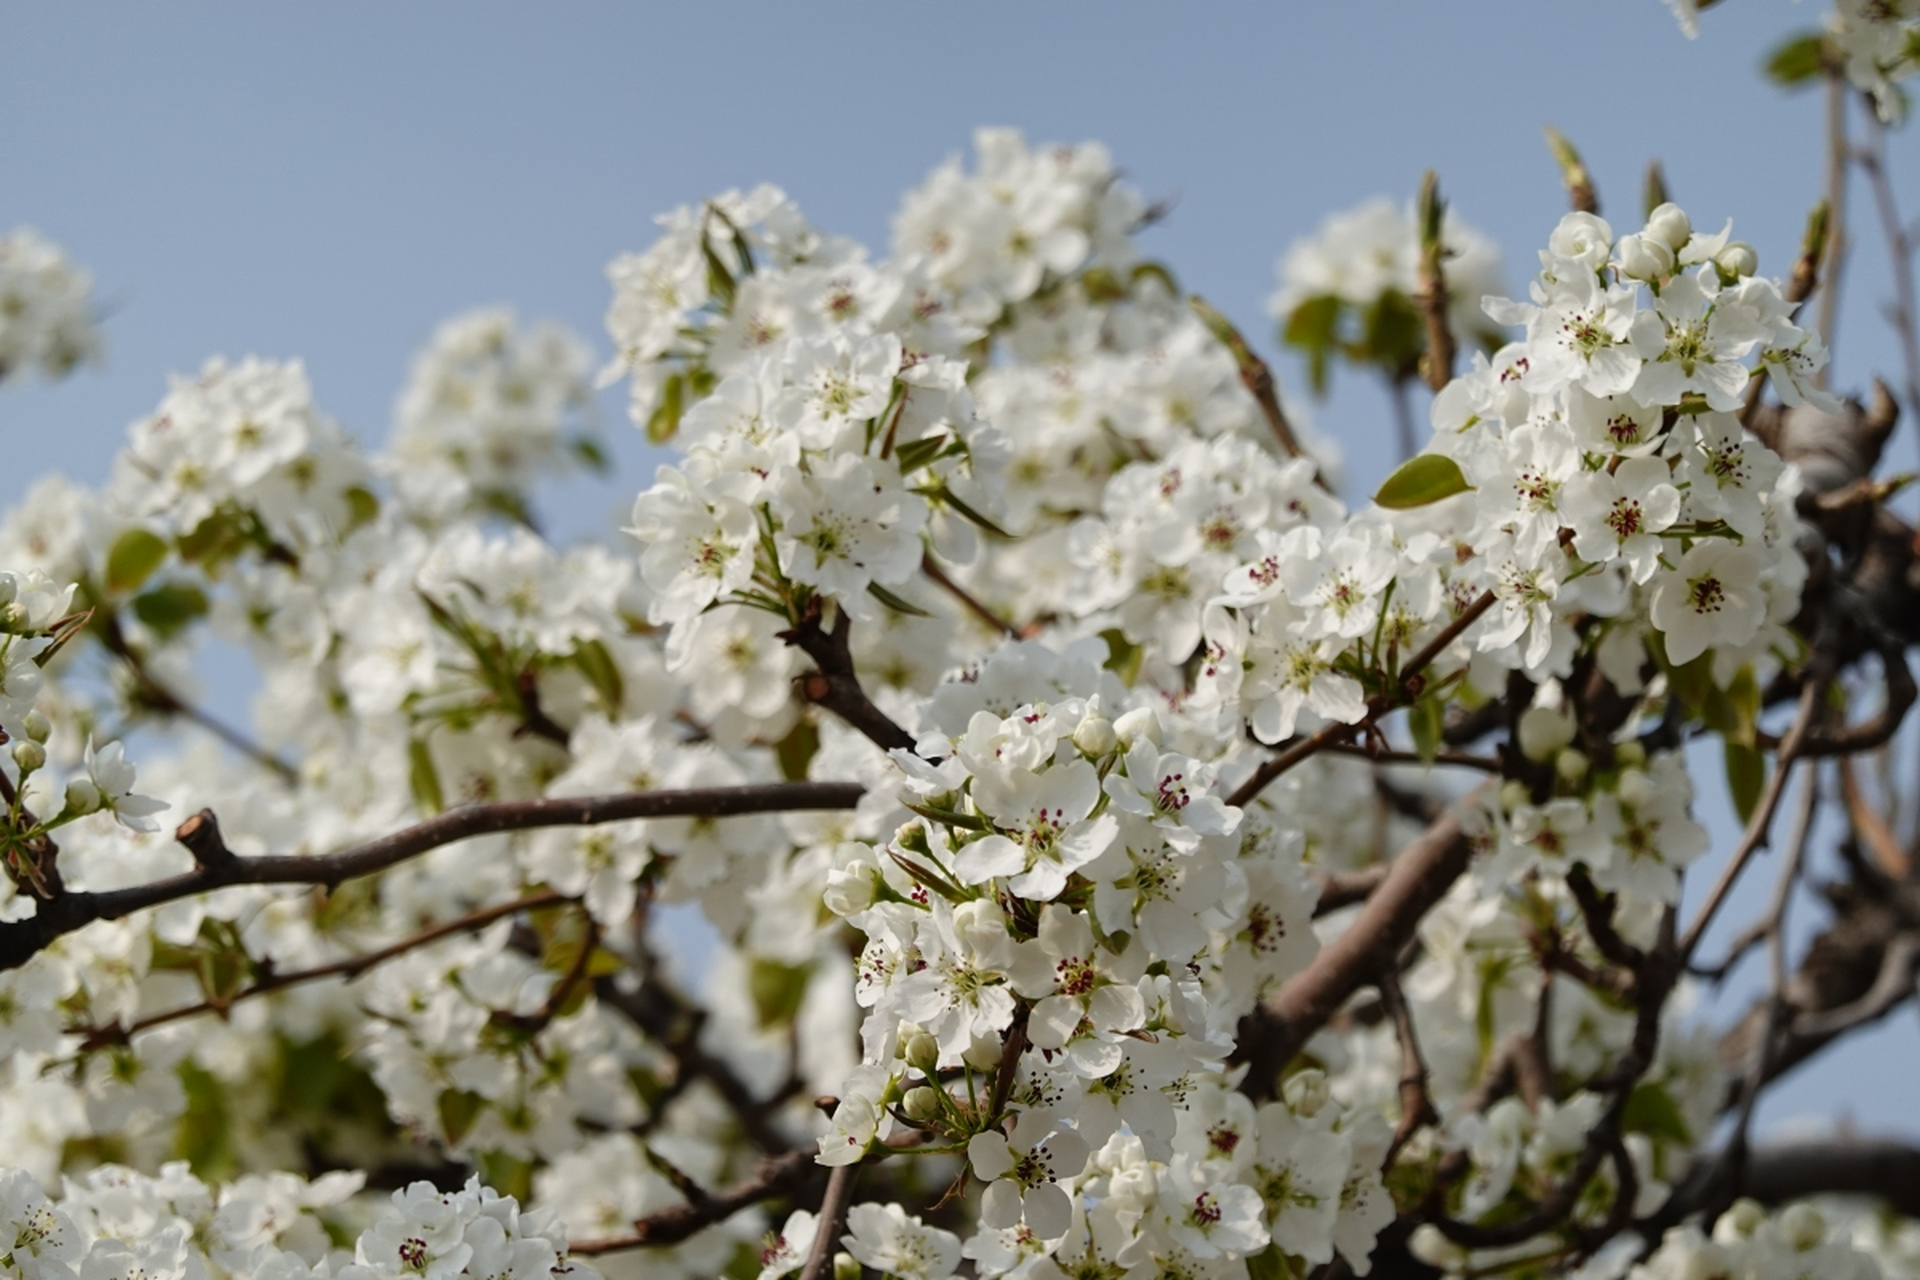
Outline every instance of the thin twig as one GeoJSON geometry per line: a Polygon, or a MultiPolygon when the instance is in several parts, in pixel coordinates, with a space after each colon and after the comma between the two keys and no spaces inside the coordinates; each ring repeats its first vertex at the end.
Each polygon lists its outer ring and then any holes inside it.
{"type": "Polygon", "coordinates": [[[1798,711],[1777,753],[1775,766],[1741,840],[1681,942],[1678,955],[1683,963],[1689,959],[1735,883],[1756,851],[1768,843],[1772,821],[1826,688],[1825,663],[1816,661],[1820,671],[1810,672],[1803,686],[1798,711]]]}
{"type": "MultiPolygon", "coordinates": [[[[1825,197],[1828,213],[1828,229],[1824,266],[1824,287],[1818,313],[1818,333],[1831,351],[1837,324],[1841,280],[1848,244],[1846,213],[1848,162],[1851,147],[1847,130],[1848,88],[1842,68],[1828,67],[1826,77],[1826,110],[1827,146],[1825,180],[1825,197]]],[[[1830,370],[1829,366],[1816,373],[1816,385],[1823,388],[1828,385],[1830,370]]]]}
{"type": "Polygon", "coordinates": [[[1485,591],[1414,655],[1400,670],[1398,677],[1398,697],[1392,700],[1376,699],[1366,719],[1354,724],[1331,722],[1304,740],[1264,761],[1228,799],[1228,804],[1245,807],[1272,781],[1302,761],[1328,747],[1342,743],[1357,733],[1375,717],[1416,698],[1424,687],[1423,671],[1496,602],[1493,591],[1485,591]]]}
{"type": "Polygon", "coordinates": [[[682,1242],[706,1227],[724,1220],[747,1206],[800,1190],[817,1170],[812,1151],[793,1151],[765,1159],[753,1175],[735,1186],[707,1196],[704,1204],[681,1203],[637,1220],[628,1234],[581,1241],[570,1245],[569,1256],[589,1257],[646,1246],[665,1246],[682,1242]]]}
{"type": "Polygon", "coordinates": [[[1747,1153],[1749,1132],[1756,1104],[1769,1070],[1778,1037],[1789,1016],[1788,986],[1790,979],[1786,955],[1786,917],[1808,843],[1819,799],[1818,774],[1810,774],[1804,783],[1792,838],[1765,917],[1771,985],[1767,1014],[1758,1048],[1748,1075],[1735,1124],[1720,1158],[1731,1163],[1733,1180],[1738,1183],[1747,1153]]]}
{"type": "Polygon", "coordinates": [[[1398,1084],[1401,1116],[1382,1164],[1383,1169],[1390,1168],[1400,1152],[1422,1126],[1436,1119],[1437,1114],[1428,1089],[1429,1072],[1418,1041],[1417,1032],[1403,994],[1395,965],[1391,961],[1381,966],[1377,986],[1384,1006],[1393,1022],[1401,1050],[1401,1074],[1398,1084]]]}
{"type": "Polygon", "coordinates": [[[422,931],[378,950],[303,969],[265,973],[250,986],[218,999],[211,999],[144,1017],[128,1025],[70,1028],[68,1033],[84,1037],[80,1049],[82,1053],[114,1043],[124,1043],[133,1036],[148,1029],[212,1012],[225,1017],[232,1006],[245,1000],[326,978],[354,979],[389,960],[454,935],[479,930],[497,919],[573,900],[550,890],[513,901],[483,908],[422,931]]]}
{"type": "Polygon", "coordinates": [[[778,634],[787,643],[801,649],[815,662],[816,670],[799,678],[798,687],[807,701],[828,709],[883,750],[914,750],[915,738],[871,701],[858,680],[849,645],[850,620],[844,610],[838,610],[830,631],[820,626],[820,602],[816,596],[809,614],[799,625],[778,634]]]}
{"type": "Polygon", "coordinates": [[[1857,154],[1861,168],[1866,172],[1887,246],[1895,300],[1888,308],[1888,318],[1899,338],[1904,372],[1906,405],[1909,415],[1920,415],[1920,320],[1916,316],[1915,284],[1913,270],[1914,240],[1901,216],[1886,165],[1886,130],[1875,111],[1867,111],[1870,146],[1857,154]]]}
{"type": "Polygon", "coordinates": [[[1019,634],[1018,629],[994,613],[991,609],[952,578],[934,559],[931,552],[923,554],[922,569],[929,579],[948,593],[968,611],[994,631],[1016,639],[1019,634]]]}

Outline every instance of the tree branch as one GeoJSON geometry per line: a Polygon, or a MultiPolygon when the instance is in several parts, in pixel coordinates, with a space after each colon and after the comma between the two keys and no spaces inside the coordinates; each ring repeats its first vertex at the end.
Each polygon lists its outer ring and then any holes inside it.
{"type": "Polygon", "coordinates": [[[850,620],[844,610],[838,610],[831,631],[821,629],[816,596],[812,614],[796,626],[779,634],[781,639],[805,652],[815,663],[817,670],[799,678],[799,688],[806,701],[828,709],[885,751],[897,749],[912,751],[915,745],[913,737],[869,699],[858,680],[848,643],[850,620]]]}
{"type": "Polygon", "coordinates": [[[796,1193],[812,1180],[817,1166],[810,1151],[793,1151],[763,1160],[751,1176],[730,1188],[704,1197],[704,1203],[687,1202],[664,1209],[636,1221],[630,1234],[582,1241],[571,1245],[567,1252],[573,1256],[589,1257],[641,1247],[671,1245],[684,1241],[706,1227],[723,1221],[742,1209],[765,1200],[796,1193]]]}
{"type": "Polygon", "coordinates": [[[0,925],[0,971],[17,967],[52,941],[97,920],[121,918],[136,911],[233,885],[305,884],[330,886],[383,870],[436,848],[478,835],[559,826],[581,826],[652,817],[683,816],[718,817],[777,811],[852,809],[865,791],[859,783],[788,782],[782,783],[540,799],[463,806],[359,846],[331,854],[240,857],[226,850],[210,811],[189,818],[177,834],[201,863],[191,872],[132,888],[97,892],[65,892],[38,904],[34,918],[0,925]]]}
{"type": "Polygon", "coordinates": [[[1272,999],[1241,1022],[1236,1058],[1250,1064],[1241,1088],[1259,1100],[1270,1093],[1275,1077],[1306,1041],[1328,1021],[1355,991],[1375,980],[1381,965],[1392,962],[1411,938],[1420,919],[1442,897],[1470,863],[1472,847],[1455,816],[1448,813],[1402,851],[1347,930],[1325,945],[1309,967],[1287,982],[1272,999]]]}

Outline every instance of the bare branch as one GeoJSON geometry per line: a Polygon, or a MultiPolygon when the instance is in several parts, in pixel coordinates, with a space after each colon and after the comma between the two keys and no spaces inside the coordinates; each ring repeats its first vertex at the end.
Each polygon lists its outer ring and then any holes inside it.
{"type": "Polygon", "coordinates": [[[1306,969],[1287,982],[1269,1002],[1241,1022],[1237,1056],[1251,1065],[1241,1088],[1258,1098],[1267,1096],[1279,1071],[1355,991],[1375,980],[1382,964],[1391,962],[1412,937],[1417,923],[1466,869],[1473,849],[1455,816],[1449,813],[1401,851],[1350,927],[1326,945],[1306,969]]]}
{"type": "Polygon", "coordinates": [[[356,847],[324,855],[220,856],[225,847],[208,810],[188,819],[176,837],[198,843],[196,859],[214,858],[188,873],[126,889],[96,892],[65,892],[38,904],[34,918],[0,925],[0,970],[16,968],[54,939],[97,920],[121,918],[139,910],[234,885],[306,884],[331,886],[383,870],[438,847],[482,834],[670,816],[722,817],[758,813],[853,808],[865,791],[859,783],[790,782],[739,786],[538,799],[463,806],[356,847]]]}
{"type": "Polygon", "coordinates": [[[911,735],[871,701],[859,683],[849,647],[850,617],[839,609],[831,630],[822,629],[817,611],[818,599],[814,601],[815,613],[794,627],[779,634],[783,640],[807,653],[818,669],[801,677],[798,684],[805,699],[834,713],[884,751],[899,749],[912,751],[916,743],[911,735]]]}
{"type": "Polygon", "coordinates": [[[854,1184],[860,1164],[856,1162],[834,1167],[829,1177],[826,1193],[817,1216],[816,1233],[811,1250],[799,1280],[823,1280],[833,1272],[833,1259],[852,1204],[854,1184]]]}
{"type": "Polygon", "coordinates": [[[569,1247],[569,1255],[587,1257],[648,1246],[665,1246],[682,1242],[706,1227],[722,1221],[752,1204],[798,1192],[813,1178],[817,1166],[810,1151],[792,1151],[763,1160],[754,1174],[735,1186],[704,1197],[704,1203],[686,1202],[661,1210],[635,1222],[630,1234],[576,1242],[569,1247]]]}

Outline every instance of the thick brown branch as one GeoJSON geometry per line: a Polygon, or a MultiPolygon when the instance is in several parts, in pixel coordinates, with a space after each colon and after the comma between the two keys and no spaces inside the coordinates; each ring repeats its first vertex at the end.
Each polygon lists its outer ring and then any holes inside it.
{"type": "Polygon", "coordinates": [[[799,678],[798,686],[805,699],[832,712],[884,751],[899,749],[913,751],[915,744],[913,737],[870,700],[859,682],[849,647],[850,620],[844,611],[838,611],[831,630],[821,628],[818,616],[810,617],[797,626],[780,634],[782,639],[806,653],[818,669],[799,678]]]}
{"type": "MultiPolygon", "coordinates": [[[[478,835],[559,826],[581,826],[633,819],[675,816],[717,817],[802,810],[850,809],[865,791],[857,783],[798,782],[541,799],[463,806],[351,849],[323,855],[214,856],[213,866],[203,861],[193,872],[126,889],[99,892],[67,892],[39,904],[34,918],[0,926],[0,970],[16,968],[51,941],[96,920],[121,918],[136,911],[233,885],[309,884],[330,886],[383,870],[433,849],[478,835]]],[[[185,840],[203,842],[195,857],[207,857],[209,814],[203,812],[183,824],[185,840]]]]}
{"type": "Polygon", "coordinates": [[[1449,813],[1399,853],[1384,878],[1347,930],[1327,944],[1307,969],[1294,977],[1265,1005],[1241,1023],[1238,1055],[1251,1065],[1241,1088],[1259,1099],[1268,1095],[1280,1070],[1356,991],[1374,980],[1382,964],[1391,962],[1411,938],[1419,921],[1468,867],[1472,847],[1457,819],[1449,813]]]}

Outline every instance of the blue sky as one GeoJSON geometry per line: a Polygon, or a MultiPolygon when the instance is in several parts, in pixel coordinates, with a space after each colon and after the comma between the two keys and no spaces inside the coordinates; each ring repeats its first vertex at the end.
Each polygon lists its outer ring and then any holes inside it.
{"type": "MultiPolygon", "coordinates": [[[[367,440],[382,439],[410,356],[443,316],[496,301],[571,324],[604,350],[605,262],[650,242],[654,214],[728,186],[776,181],[822,226],[884,248],[898,197],[982,124],[1018,125],[1035,141],[1102,139],[1142,191],[1177,203],[1144,245],[1255,335],[1270,337],[1263,308],[1279,254],[1327,215],[1377,193],[1407,195],[1433,166],[1459,214],[1503,244],[1516,287],[1565,203],[1539,130],[1555,123],[1582,146],[1616,226],[1636,220],[1644,165],[1659,156],[1674,196],[1706,227],[1732,216],[1769,271],[1785,274],[1822,177],[1820,102],[1764,86],[1755,70],[1767,47],[1820,15],[1812,1],[1738,0],[1704,14],[1700,39],[1687,42],[1658,0],[1386,0],[1373,4],[606,4],[50,5],[0,0],[0,119],[6,122],[0,228],[30,222],[91,267],[110,314],[107,364],[58,386],[0,390],[1,501],[50,468],[98,483],[127,425],[157,403],[169,372],[193,371],[211,354],[305,358],[321,405],[367,440]]],[[[1909,1008],[1885,1030],[1781,1088],[1762,1118],[1853,1113],[1864,1127],[1920,1128],[1908,1081],[1920,1024],[1909,1008]]],[[[1838,385],[1897,372],[1895,348],[1875,309],[1887,292],[1885,255],[1856,188],[1857,245],[1839,327],[1838,385]]],[[[1341,376],[1313,418],[1347,450],[1354,493],[1368,492],[1389,463],[1392,435],[1384,396],[1358,376],[1341,376]]],[[[551,507],[563,532],[610,530],[653,464],[612,393],[603,405],[623,471],[618,483],[577,486],[551,507]]],[[[1911,131],[1895,138],[1893,162],[1909,212],[1920,211],[1920,154],[1911,131]]],[[[1703,809],[1725,815],[1716,769],[1702,771],[1703,809]]],[[[1912,466],[1915,436],[1906,432],[1893,457],[1912,466]]],[[[1299,368],[1280,359],[1282,379],[1300,387],[1299,368]]]]}

